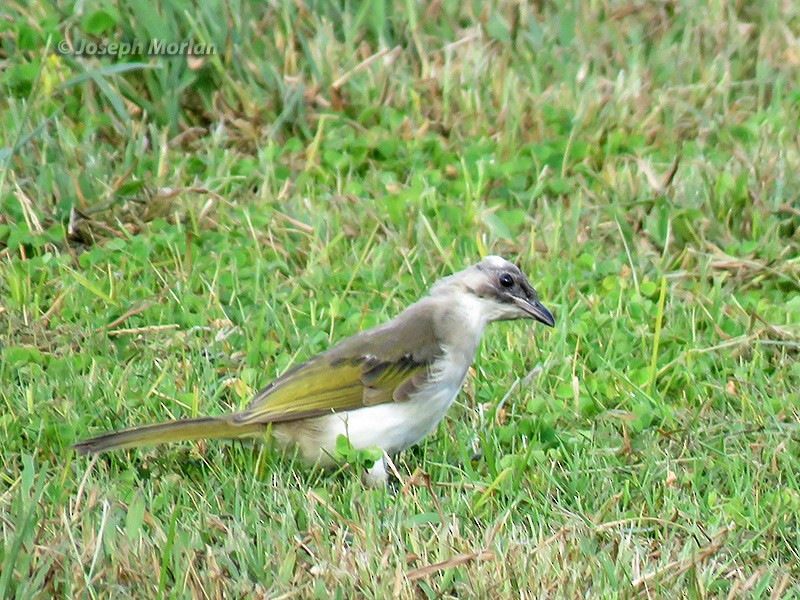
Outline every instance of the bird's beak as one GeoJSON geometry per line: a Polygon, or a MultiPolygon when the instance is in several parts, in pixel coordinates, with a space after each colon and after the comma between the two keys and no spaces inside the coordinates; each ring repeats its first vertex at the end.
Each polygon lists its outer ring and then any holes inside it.
{"type": "Polygon", "coordinates": [[[537,300],[533,300],[515,299],[518,306],[534,319],[550,327],[555,327],[555,319],[551,312],[537,300]]]}

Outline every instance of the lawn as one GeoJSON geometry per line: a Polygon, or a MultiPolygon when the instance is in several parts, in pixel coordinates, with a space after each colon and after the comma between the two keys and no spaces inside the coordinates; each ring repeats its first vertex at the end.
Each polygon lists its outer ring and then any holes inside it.
{"type": "Polygon", "coordinates": [[[183,0],[83,3],[9,3],[0,22],[0,525],[0,598],[117,598],[720,597],[800,597],[800,45],[800,2],[586,2],[322,2],[287,0],[191,4],[183,0]],[[94,459],[75,456],[67,446],[86,436],[134,424],[236,410],[280,373],[345,337],[388,319],[421,296],[435,280],[495,253],[519,263],[557,318],[555,330],[523,322],[490,325],[462,392],[443,423],[423,444],[394,458],[398,479],[387,489],[364,488],[357,463],[329,472],[305,467],[267,443],[198,442],[119,452],[94,459]],[[147,53],[154,39],[159,47],[189,41],[199,50],[191,56],[147,53]],[[86,41],[98,50],[77,54],[86,41]]]}

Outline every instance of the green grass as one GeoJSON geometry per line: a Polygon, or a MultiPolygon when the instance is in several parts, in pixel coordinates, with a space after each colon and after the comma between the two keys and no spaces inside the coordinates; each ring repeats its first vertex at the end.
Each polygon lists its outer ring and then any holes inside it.
{"type": "Polygon", "coordinates": [[[238,2],[226,7],[163,0],[156,9],[138,0],[122,5],[12,3],[1,21],[0,168],[0,597],[533,597],[800,597],[800,208],[798,44],[800,5],[792,2],[566,3],[417,3],[238,2]],[[492,252],[519,261],[558,320],[555,331],[520,323],[492,325],[455,407],[426,443],[394,459],[401,479],[396,491],[364,489],[354,467],[332,474],[304,468],[266,445],[198,443],[119,453],[92,461],[74,456],[66,446],[87,435],[143,422],[231,411],[282,371],[344,337],[389,318],[421,295],[433,281],[492,252]],[[54,52],[60,40],[156,39],[213,42],[219,52],[208,57],[77,57],[54,52]]]}

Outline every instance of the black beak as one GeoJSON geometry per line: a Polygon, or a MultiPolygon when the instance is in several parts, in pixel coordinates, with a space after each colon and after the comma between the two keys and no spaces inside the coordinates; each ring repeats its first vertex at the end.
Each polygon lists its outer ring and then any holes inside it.
{"type": "Polygon", "coordinates": [[[517,299],[517,305],[533,318],[538,321],[550,327],[555,327],[555,320],[553,315],[547,308],[543,306],[539,300],[527,300],[517,299]]]}

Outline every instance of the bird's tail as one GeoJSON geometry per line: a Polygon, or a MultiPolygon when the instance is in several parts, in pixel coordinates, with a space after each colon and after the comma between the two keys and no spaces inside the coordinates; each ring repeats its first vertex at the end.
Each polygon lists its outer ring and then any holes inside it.
{"type": "Polygon", "coordinates": [[[119,449],[152,445],[188,440],[222,438],[233,439],[244,437],[251,437],[265,431],[266,426],[262,423],[236,424],[228,415],[219,417],[204,417],[166,422],[132,428],[106,434],[79,442],[70,447],[80,454],[95,454],[119,449]]]}

